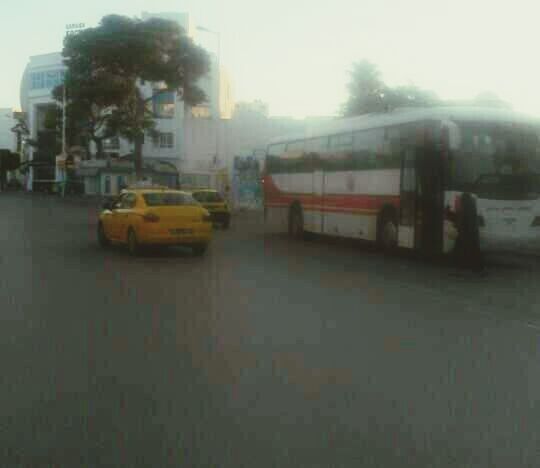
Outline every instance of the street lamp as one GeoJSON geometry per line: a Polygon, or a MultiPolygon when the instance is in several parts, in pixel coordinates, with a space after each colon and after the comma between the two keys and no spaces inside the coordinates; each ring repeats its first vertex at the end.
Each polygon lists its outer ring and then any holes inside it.
{"type": "Polygon", "coordinates": [[[216,94],[216,108],[219,112],[219,96],[221,72],[220,68],[221,58],[221,35],[219,32],[206,28],[202,26],[197,26],[197,30],[211,34],[215,36],[217,40],[217,49],[216,53],[217,57],[217,71],[216,69],[217,87],[215,92],[216,94]]]}
{"type": "Polygon", "coordinates": [[[217,40],[217,49],[216,53],[217,57],[216,76],[216,85],[214,90],[215,96],[216,116],[216,125],[215,129],[216,135],[216,161],[219,157],[219,122],[220,102],[221,74],[220,64],[221,62],[221,33],[202,26],[197,26],[197,30],[211,34],[215,36],[217,40]]]}

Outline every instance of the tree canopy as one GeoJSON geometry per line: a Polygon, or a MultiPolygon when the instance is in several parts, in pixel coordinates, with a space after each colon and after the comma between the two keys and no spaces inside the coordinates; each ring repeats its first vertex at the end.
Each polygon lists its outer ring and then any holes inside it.
{"type": "MultiPolygon", "coordinates": [[[[68,68],[65,83],[70,105],[86,124],[86,129],[99,148],[99,141],[116,133],[136,143],[134,153],[137,170],[141,169],[142,147],[145,133],[152,133],[155,127],[154,115],[149,104],[152,98],[143,93],[141,86],[147,82],[159,85],[160,92],[174,92],[189,105],[197,105],[206,99],[204,92],[197,84],[200,78],[209,72],[210,65],[208,53],[193,42],[176,22],[153,18],[144,21],[112,14],[103,18],[98,26],[67,37],[64,44],[63,55],[68,68]]],[[[60,88],[54,92],[61,92],[60,88]]]]}
{"type": "Polygon", "coordinates": [[[441,102],[435,93],[421,89],[414,85],[400,86],[393,88],[384,83],[379,70],[376,65],[366,60],[362,60],[354,64],[350,74],[350,80],[348,86],[349,97],[343,108],[343,113],[347,116],[352,116],[375,112],[380,112],[390,110],[397,107],[412,106],[430,106],[439,104],[441,102]]]}

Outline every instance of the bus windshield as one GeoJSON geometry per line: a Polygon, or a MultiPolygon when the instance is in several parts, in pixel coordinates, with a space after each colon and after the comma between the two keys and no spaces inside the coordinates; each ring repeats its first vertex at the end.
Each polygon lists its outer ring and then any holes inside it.
{"type": "Polygon", "coordinates": [[[482,198],[511,200],[540,198],[540,128],[527,125],[466,123],[460,125],[461,142],[458,150],[453,153],[450,162],[450,178],[451,188],[455,190],[472,191],[482,198]]]}

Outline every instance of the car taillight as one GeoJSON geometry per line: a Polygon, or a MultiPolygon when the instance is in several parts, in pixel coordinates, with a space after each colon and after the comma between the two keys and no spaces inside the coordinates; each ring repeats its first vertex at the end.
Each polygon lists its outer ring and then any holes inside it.
{"type": "Polygon", "coordinates": [[[158,215],[154,213],[151,212],[144,215],[143,216],[143,220],[147,222],[158,222],[160,219],[158,215]]]}
{"type": "Polygon", "coordinates": [[[533,227],[540,227],[540,216],[536,216],[538,217],[535,217],[531,225],[533,227]]]}

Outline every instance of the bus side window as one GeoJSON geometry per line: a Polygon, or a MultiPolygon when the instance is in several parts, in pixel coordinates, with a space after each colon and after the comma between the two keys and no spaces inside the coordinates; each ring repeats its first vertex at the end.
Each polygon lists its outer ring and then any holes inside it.
{"type": "Polygon", "coordinates": [[[330,158],[328,162],[332,166],[328,169],[335,171],[346,171],[355,169],[353,154],[353,138],[352,134],[343,134],[339,135],[330,136],[329,145],[330,158]]]}
{"type": "Polygon", "coordinates": [[[358,169],[376,169],[383,166],[381,161],[382,159],[384,140],[384,129],[380,128],[376,129],[373,129],[361,131],[354,134],[353,143],[353,151],[356,164],[358,169]]]}
{"type": "Polygon", "coordinates": [[[286,172],[310,172],[311,168],[309,162],[309,158],[306,158],[304,149],[305,145],[305,140],[299,140],[287,144],[285,153],[286,157],[284,161],[287,167],[286,172]]]}
{"type": "Polygon", "coordinates": [[[384,168],[391,169],[399,169],[401,163],[402,145],[401,128],[397,126],[395,127],[390,127],[386,129],[383,151],[383,162],[384,168]]]}
{"type": "Polygon", "coordinates": [[[414,222],[416,205],[417,189],[416,160],[416,152],[413,146],[403,148],[402,153],[403,161],[401,179],[401,203],[400,224],[404,226],[413,226],[414,222]]]}
{"type": "Polygon", "coordinates": [[[311,158],[313,170],[322,170],[323,159],[328,151],[328,137],[322,137],[316,138],[309,139],[305,141],[305,151],[307,155],[311,158]]]}
{"type": "Polygon", "coordinates": [[[285,153],[286,145],[287,144],[282,143],[278,144],[275,144],[268,147],[266,168],[268,173],[276,173],[283,172],[283,167],[282,160],[279,158],[285,153]]]}

